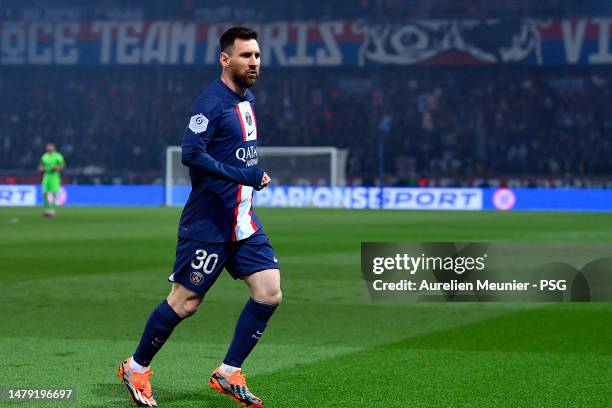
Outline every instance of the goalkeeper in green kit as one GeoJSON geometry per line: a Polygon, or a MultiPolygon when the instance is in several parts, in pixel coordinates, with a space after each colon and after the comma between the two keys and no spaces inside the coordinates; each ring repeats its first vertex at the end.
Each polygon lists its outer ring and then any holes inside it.
{"type": "Polygon", "coordinates": [[[46,146],[46,152],[42,155],[38,169],[41,172],[43,172],[42,189],[44,204],[44,209],[43,216],[52,217],[55,215],[56,204],[61,187],[61,180],[60,171],[64,169],[65,165],[65,162],[62,154],[56,151],[56,146],[52,143],[48,143],[46,146]]]}

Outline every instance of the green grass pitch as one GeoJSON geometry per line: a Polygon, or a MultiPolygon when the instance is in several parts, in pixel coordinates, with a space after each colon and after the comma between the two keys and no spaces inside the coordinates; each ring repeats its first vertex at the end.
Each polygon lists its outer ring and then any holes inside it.
{"type": "MultiPolygon", "coordinates": [[[[270,407],[608,407],[612,404],[612,303],[453,303],[367,303],[359,270],[361,241],[433,241],[538,240],[612,243],[612,215],[576,213],[406,212],[276,209],[257,210],[281,262],[284,298],[264,337],[244,367],[251,388],[270,407]]],[[[155,208],[61,208],[57,219],[42,219],[39,209],[2,208],[0,214],[0,387],[77,387],[75,404],[0,404],[6,406],[130,407],[127,393],[114,374],[119,361],[133,352],[149,312],[169,292],[167,282],[174,256],[179,209],[155,208]]],[[[234,402],[208,389],[207,376],[221,362],[232,334],[235,320],[248,296],[245,285],[223,274],[195,316],[180,325],[153,363],[155,396],[162,407],[234,407],[234,402]]]]}

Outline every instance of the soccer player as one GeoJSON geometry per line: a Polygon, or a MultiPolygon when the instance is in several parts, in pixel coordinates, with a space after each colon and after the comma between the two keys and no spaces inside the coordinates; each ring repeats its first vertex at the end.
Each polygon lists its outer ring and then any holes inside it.
{"type": "Polygon", "coordinates": [[[256,145],[258,134],[254,109],[254,96],[249,90],[259,77],[260,55],[256,32],[244,27],[232,27],[220,37],[220,63],[222,67],[221,78],[212,83],[195,101],[182,143],[182,162],[189,168],[192,190],[180,218],[175,264],[169,279],[172,283],[171,294],[154,309],[147,322],[140,341],[133,355],[121,362],[117,374],[138,406],[158,407],[151,390],[150,378],[153,373],[149,367],[151,360],[169,338],[174,328],[183,320],[193,315],[224,267],[236,279],[244,279],[250,290],[250,296],[236,323],[234,335],[222,364],[212,372],[209,382],[211,388],[229,396],[243,406],[263,407],[263,402],[249,390],[241,370],[243,363],[262,335],[270,318],[281,301],[280,276],[279,265],[272,247],[252,207],[253,190],[265,188],[271,180],[267,173],[257,167],[256,145]]]}
{"type": "Polygon", "coordinates": [[[38,170],[43,173],[42,185],[42,189],[44,205],[44,210],[43,215],[49,217],[53,217],[55,213],[58,196],[61,188],[61,178],[60,171],[65,168],[65,162],[62,154],[57,151],[54,143],[47,143],[46,148],[46,152],[42,156],[39,163],[38,170]]]}

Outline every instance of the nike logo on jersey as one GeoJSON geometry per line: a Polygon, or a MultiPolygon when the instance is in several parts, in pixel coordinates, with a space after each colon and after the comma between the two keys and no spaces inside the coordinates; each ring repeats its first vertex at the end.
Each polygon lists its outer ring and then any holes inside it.
{"type": "Polygon", "coordinates": [[[248,136],[252,136],[251,135],[254,131],[254,129],[252,130],[249,132],[248,131],[248,136]]]}
{"type": "Polygon", "coordinates": [[[273,259],[275,263],[278,263],[278,261],[276,257],[273,258],[273,259]]]}

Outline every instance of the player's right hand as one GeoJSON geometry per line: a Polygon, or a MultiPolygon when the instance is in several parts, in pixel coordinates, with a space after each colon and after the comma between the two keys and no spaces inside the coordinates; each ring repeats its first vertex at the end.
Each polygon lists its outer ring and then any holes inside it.
{"type": "Polygon", "coordinates": [[[264,172],[261,184],[258,190],[260,190],[267,186],[269,183],[270,185],[271,180],[270,176],[266,173],[268,172],[264,172]]]}

